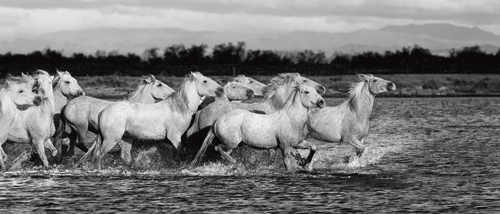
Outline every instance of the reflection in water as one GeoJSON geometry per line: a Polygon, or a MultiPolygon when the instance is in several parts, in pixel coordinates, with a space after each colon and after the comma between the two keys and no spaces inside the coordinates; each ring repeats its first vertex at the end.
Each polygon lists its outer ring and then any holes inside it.
{"type": "MultiPolygon", "coordinates": [[[[327,168],[317,170],[312,173],[288,173],[278,170],[256,171],[218,176],[211,175],[196,176],[181,170],[170,170],[150,172],[110,170],[99,173],[76,170],[60,171],[26,171],[8,172],[0,177],[0,212],[84,211],[99,212],[182,212],[229,212],[233,211],[254,212],[314,212],[363,211],[372,213],[397,212],[443,212],[460,213],[469,212],[490,213],[500,211],[500,148],[498,144],[500,129],[497,117],[491,115],[498,115],[500,99],[489,99],[489,107],[483,108],[485,101],[477,99],[449,100],[445,103],[437,99],[410,99],[408,105],[420,108],[422,113],[417,113],[409,107],[400,112],[392,111],[392,118],[405,117],[413,122],[417,121],[412,128],[415,136],[422,134],[422,142],[410,146],[400,153],[385,156],[376,164],[356,170],[327,168]],[[441,105],[439,113],[424,108],[437,104],[441,105]],[[465,107],[475,109],[474,113],[464,111],[465,107]]],[[[376,109],[380,112],[373,120],[384,120],[384,110],[376,109]]],[[[399,102],[387,98],[386,102],[399,102]]]]}

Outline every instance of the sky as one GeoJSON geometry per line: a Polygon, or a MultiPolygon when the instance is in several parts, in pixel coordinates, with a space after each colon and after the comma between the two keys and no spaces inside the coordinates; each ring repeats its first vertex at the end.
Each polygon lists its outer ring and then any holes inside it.
{"type": "Polygon", "coordinates": [[[500,0],[299,0],[156,0],[15,0],[1,0],[0,5],[0,39],[8,40],[20,37],[33,38],[48,33],[62,31],[109,27],[120,28],[179,28],[196,31],[210,31],[251,33],[260,34],[298,31],[339,32],[349,32],[362,29],[377,29],[389,25],[399,25],[433,23],[448,23],[460,26],[471,27],[475,26],[500,36],[500,0]]]}

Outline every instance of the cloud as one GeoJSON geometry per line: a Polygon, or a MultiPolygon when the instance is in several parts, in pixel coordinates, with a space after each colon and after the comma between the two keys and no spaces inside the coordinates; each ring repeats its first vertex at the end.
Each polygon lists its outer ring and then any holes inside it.
{"type": "Polygon", "coordinates": [[[50,0],[29,2],[14,0],[7,0],[0,2],[0,38],[7,38],[19,36],[27,37],[36,36],[55,31],[108,27],[125,28],[153,28],[172,27],[190,30],[229,31],[245,33],[285,32],[301,30],[331,32],[347,32],[365,28],[370,29],[376,29],[388,25],[401,25],[413,23],[423,23],[442,22],[471,27],[476,26],[500,34],[500,12],[500,1],[492,0],[476,0],[472,1],[452,0],[379,0],[375,1],[363,0],[310,0],[306,1],[298,0],[248,0],[244,1],[236,0],[184,0],[180,1],[168,0],[162,1],[142,0],[50,0]]]}

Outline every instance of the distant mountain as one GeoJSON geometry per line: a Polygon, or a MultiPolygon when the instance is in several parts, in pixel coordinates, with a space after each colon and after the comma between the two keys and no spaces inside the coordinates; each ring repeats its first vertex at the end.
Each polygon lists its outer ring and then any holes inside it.
{"type": "Polygon", "coordinates": [[[413,35],[421,35],[444,39],[448,40],[465,41],[499,41],[499,36],[489,32],[480,29],[476,27],[470,28],[465,27],[461,27],[449,24],[429,24],[421,25],[411,24],[404,26],[388,26],[380,29],[379,31],[391,32],[402,33],[413,35]]]}
{"type": "Polygon", "coordinates": [[[352,53],[358,53],[368,51],[373,51],[382,53],[388,50],[392,51],[417,44],[437,54],[446,55],[452,48],[459,49],[465,46],[480,45],[489,53],[496,53],[500,44],[500,36],[491,33],[475,27],[471,28],[457,26],[449,24],[432,24],[416,25],[412,24],[403,26],[388,26],[375,30],[361,30],[345,33],[338,33],[299,31],[282,34],[249,34],[230,32],[200,31],[192,31],[176,28],[138,29],[102,28],[77,31],[64,31],[47,34],[34,39],[16,39],[12,41],[0,41],[0,54],[9,51],[20,53],[25,53],[49,47],[56,50],[63,50],[64,54],[69,55],[74,52],[80,52],[88,54],[92,54],[99,50],[104,50],[108,51],[117,50],[121,53],[131,52],[141,55],[146,49],[156,47],[163,49],[174,44],[184,44],[187,48],[194,44],[207,44],[210,48],[217,44],[230,42],[245,41],[248,49],[274,50],[285,51],[301,51],[306,49],[319,51],[323,51],[329,56],[335,52],[352,53]]]}

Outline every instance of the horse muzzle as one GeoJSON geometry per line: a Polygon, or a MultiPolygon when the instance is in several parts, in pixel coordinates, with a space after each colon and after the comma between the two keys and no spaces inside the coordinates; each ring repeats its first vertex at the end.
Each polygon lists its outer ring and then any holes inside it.
{"type": "Polygon", "coordinates": [[[224,95],[224,89],[222,87],[218,87],[215,92],[215,93],[217,97],[222,97],[220,96],[224,95]]]}
{"type": "Polygon", "coordinates": [[[253,98],[255,94],[254,90],[250,89],[248,91],[247,89],[246,95],[248,99],[249,99],[253,98]]]}
{"type": "Polygon", "coordinates": [[[316,105],[318,108],[322,108],[326,106],[326,103],[324,99],[320,98],[316,103],[316,105]]]}
{"type": "Polygon", "coordinates": [[[39,106],[42,102],[42,98],[39,96],[35,96],[34,100],[33,101],[33,102],[35,106],[39,106]]]}
{"type": "Polygon", "coordinates": [[[75,95],[74,97],[78,97],[86,95],[85,94],[85,92],[81,90],[79,90],[75,95]]]}
{"type": "Polygon", "coordinates": [[[386,87],[387,90],[390,91],[395,91],[396,90],[396,86],[393,82],[389,82],[386,87]]]}

